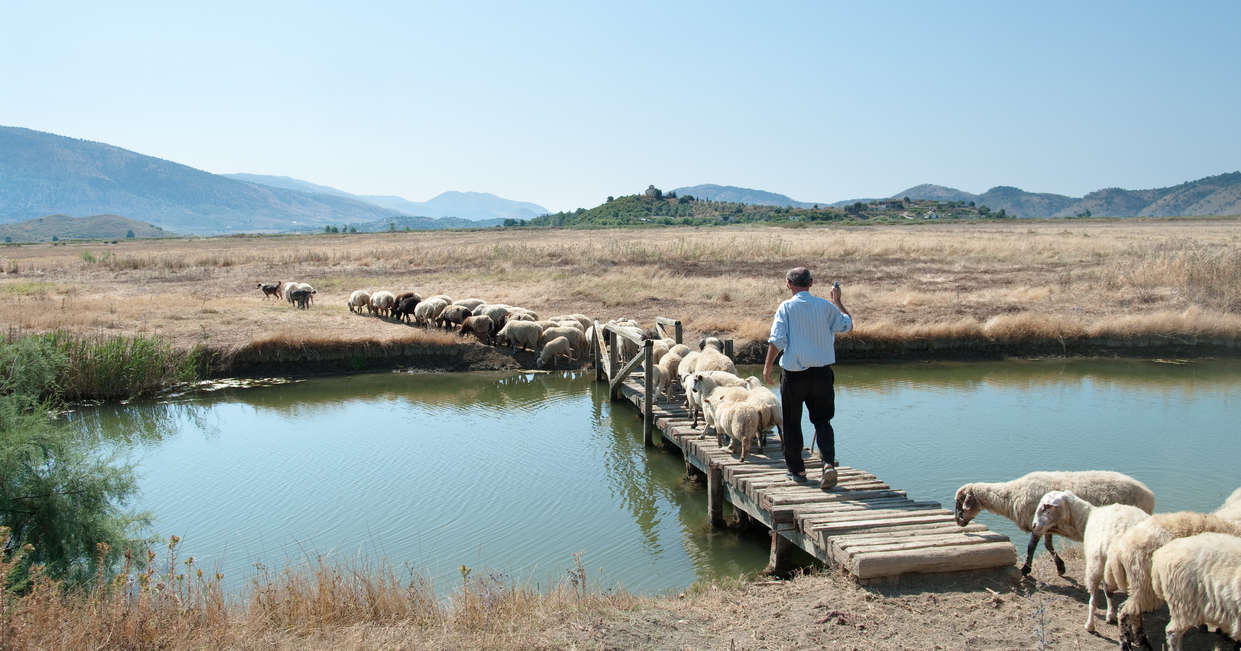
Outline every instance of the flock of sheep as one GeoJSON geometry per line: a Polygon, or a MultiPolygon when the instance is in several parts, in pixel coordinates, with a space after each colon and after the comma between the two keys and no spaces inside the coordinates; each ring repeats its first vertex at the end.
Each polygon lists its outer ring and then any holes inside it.
{"type": "MultiPolygon", "coordinates": [[[[1141,482],[1121,473],[1107,471],[1034,472],[1008,482],[966,484],[955,493],[956,522],[964,528],[983,509],[1007,517],[1031,535],[1022,572],[1027,574],[1040,537],[1062,575],[1066,568],[1052,546],[1052,534],[1083,543],[1086,562],[1084,585],[1090,595],[1085,630],[1095,631],[1096,594],[1101,587],[1107,603],[1107,622],[1119,623],[1121,648],[1148,643],[1142,629],[1142,614],[1166,602],[1171,616],[1166,631],[1169,648],[1180,649],[1183,634],[1195,625],[1213,626],[1235,639],[1241,638],[1241,487],[1214,513],[1181,512],[1154,514],[1154,493],[1141,482]],[[1119,591],[1127,596],[1119,609],[1113,595],[1119,591]]],[[[678,383],[696,427],[701,414],[707,434],[713,431],[721,448],[727,436],[743,462],[752,443],[765,444],[765,432],[774,427],[783,435],[782,414],[778,398],[755,377],[740,378],[717,338],[701,339],[696,350],[670,339],[655,339],[652,344],[653,380],[657,398],[670,399],[678,383]]],[[[537,367],[580,359],[594,341],[593,320],[579,313],[541,319],[532,310],[471,298],[454,301],[443,294],[424,299],[415,292],[357,291],[346,302],[351,312],[471,333],[486,343],[538,351],[537,367]]],[[[258,284],[266,297],[275,295],[305,310],[317,292],[306,283],[258,284]]],[[[613,320],[607,324],[640,340],[653,337],[633,320],[613,320]]],[[[638,345],[625,336],[615,341],[622,362],[638,353],[638,345]]]]}
{"type": "Polygon", "coordinates": [[[1083,472],[1035,472],[1007,482],[965,484],[956,493],[955,514],[958,525],[965,527],[983,509],[1005,516],[1031,535],[1022,572],[1027,574],[1040,536],[1062,575],[1064,563],[1055,553],[1051,540],[1053,533],[1083,543],[1085,559],[1084,586],[1090,595],[1085,630],[1095,631],[1096,592],[1102,588],[1107,604],[1107,622],[1119,623],[1121,648],[1149,644],[1142,627],[1142,614],[1166,602],[1171,616],[1165,632],[1169,649],[1181,649],[1182,635],[1194,626],[1213,626],[1236,640],[1241,638],[1241,487],[1210,515],[1187,511],[1153,515],[1155,496],[1141,481],[1114,471],[1087,471],[1083,472]],[[1114,592],[1123,592],[1126,598],[1117,611],[1114,592]]]}

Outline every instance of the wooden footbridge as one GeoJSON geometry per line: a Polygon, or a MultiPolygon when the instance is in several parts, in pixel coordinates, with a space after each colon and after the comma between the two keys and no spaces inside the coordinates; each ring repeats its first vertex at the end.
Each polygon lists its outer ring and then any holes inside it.
{"type": "MultiPolygon", "coordinates": [[[[705,436],[702,423],[692,429],[688,411],[679,399],[657,401],[652,386],[652,340],[637,340],[624,330],[595,323],[591,349],[597,380],[608,382],[612,399],[631,402],[643,417],[644,444],[652,446],[658,434],[666,449],[677,448],[684,455],[687,473],[706,477],[710,525],[723,526],[723,501],[731,503],[738,519],[759,521],[771,530],[769,573],[782,574],[788,570],[790,546],[795,545],[830,566],[841,567],[863,581],[888,578],[908,573],[952,572],[1014,566],[1017,554],[1008,537],[991,531],[979,523],[957,527],[952,512],[933,501],[916,500],[864,470],[843,466],[838,469],[838,485],[829,491],[819,489],[816,480],[823,464],[803,449],[810,482],[801,484],[788,480],[778,438],[770,436],[766,446],[752,450],[743,464],[727,449],[718,446],[715,436],[705,436]],[[639,351],[622,366],[619,352],[621,340],[628,338],[639,351]]],[[[655,324],[660,335],[682,341],[681,322],[660,317],[655,324]]],[[[725,353],[732,357],[732,341],[726,341],[725,353]]]]}

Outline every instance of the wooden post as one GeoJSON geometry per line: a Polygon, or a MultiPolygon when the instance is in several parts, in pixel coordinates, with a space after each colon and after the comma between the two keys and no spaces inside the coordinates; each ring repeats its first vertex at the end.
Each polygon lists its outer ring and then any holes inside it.
{"type": "Polygon", "coordinates": [[[643,436],[644,444],[647,448],[653,445],[654,418],[653,413],[653,388],[652,384],[653,374],[653,340],[647,338],[643,344],[644,364],[644,375],[643,382],[644,386],[643,409],[644,416],[643,429],[643,436]]]}
{"type": "Polygon", "coordinates": [[[792,543],[774,529],[771,532],[771,545],[769,555],[769,562],[763,573],[769,575],[783,576],[788,573],[788,561],[789,553],[792,548],[792,543]]]}
{"type": "Polygon", "coordinates": [[[728,339],[724,341],[724,353],[729,359],[734,359],[734,343],[732,339],[728,339]]]}
{"type": "Polygon", "coordinates": [[[683,327],[681,322],[677,320],[674,325],[674,334],[675,341],[678,345],[683,342],[683,327]]]}
{"type": "Polygon", "coordinates": [[[592,354],[591,359],[595,369],[596,381],[603,381],[604,378],[600,360],[599,347],[601,343],[598,322],[594,322],[591,327],[593,334],[593,343],[591,347],[592,354]]]}
{"type": "Polygon", "coordinates": [[[707,473],[707,504],[709,525],[713,528],[719,529],[724,527],[723,510],[723,481],[721,468],[717,464],[709,463],[707,473]]]}
{"type": "MultiPolygon", "coordinates": [[[[609,331],[604,332],[609,339],[607,348],[608,350],[608,365],[607,369],[609,384],[613,379],[613,373],[616,373],[618,368],[618,347],[615,334],[609,331]]],[[[618,397],[618,387],[612,387],[610,391],[610,399],[615,401],[618,397]]]]}

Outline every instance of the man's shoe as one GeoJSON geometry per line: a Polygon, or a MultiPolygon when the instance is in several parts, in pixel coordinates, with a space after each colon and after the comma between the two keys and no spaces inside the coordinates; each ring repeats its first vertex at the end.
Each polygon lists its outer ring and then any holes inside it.
{"type": "Polygon", "coordinates": [[[805,474],[796,474],[791,472],[787,472],[786,477],[791,480],[798,483],[803,483],[807,482],[808,478],[805,474]]]}
{"type": "Polygon", "coordinates": [[[835,467],[829,463],[824,463],[822,476],[820,482],[820,488],[824,490],[828,490],[836,486],[838,477],[835,467]]]}

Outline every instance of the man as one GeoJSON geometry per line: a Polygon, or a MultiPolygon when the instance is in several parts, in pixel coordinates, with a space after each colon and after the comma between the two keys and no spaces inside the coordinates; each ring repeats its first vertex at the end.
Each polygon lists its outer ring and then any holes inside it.
{"type": "Polygon", "coordinates": [[[770,385],[773,365],[778,355],[783,352],[780,362],[782,373],[780,387],[784,430],[782,444],[789,478],[798,482],[808,481],[802,456],[803,440],[801,423],[802,405],[806,405],[823,461],[823,471],[819,486],[825,490],[834,487],[837,481],[834,435],[830,420],[834,415],[834,374],[831,367],[835,362],[834,334],[851,331],[853,323],[851,316],[841,302],[841,291],[837,283],[829,292],[830,301],[810,294],[809,290],[813,283],[810,270],[805,267],[796,267],[786,273],[787,286],[793,296],[779,305],[773,320],[763,374],[764,382],[770,385]]]}

